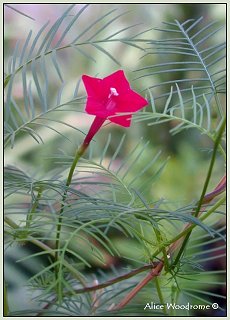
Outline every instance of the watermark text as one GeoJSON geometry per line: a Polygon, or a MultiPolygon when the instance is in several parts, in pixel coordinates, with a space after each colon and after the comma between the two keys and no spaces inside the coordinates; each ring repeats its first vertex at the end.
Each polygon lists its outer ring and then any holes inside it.
{"type": "Polygon", "coordinates": [[[145,306],[144,305],[144,310],[148,309],[149,310],[165,310],[163,309],[170,310],[170,309],[177,310],[206,310],[213,309],[215,310],[219,307],[217,303],[209,304],[192,304],[188,302],[187,304],[165,303],[167,304],[157,304],[151,301],[152,302],[147,302],[145,306]]]}

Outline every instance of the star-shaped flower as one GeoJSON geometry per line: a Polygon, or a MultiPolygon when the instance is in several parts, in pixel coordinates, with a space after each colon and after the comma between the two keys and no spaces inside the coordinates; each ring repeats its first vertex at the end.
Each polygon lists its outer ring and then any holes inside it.
{"type": "Polygon", "coordinates": [[[125,127],[130,127],[132,114],[124,115],[120,115],[116,116],[117,113],[131,113],[135,112],[139,110],[148,104],[148,101],[140,95],[131,89],[130,85],[125,76],[123,70],[119,70],[114,73],[102,79],[83,75],[82,78],[84,84],[88,95],[86,107],[86,112],[100,118],[105,120],[107,119],[115,123],[125,127]]]}
{"type": "Polygon", "coordinates": [[[83,154],[94,136],[98,131],[107,119],[115,123],[125,127],[130,127],[131,121],[132,113],[139,110],[148,104],[148,101],[131,89],[130,85],[125,76],[123,70],[119,70],[114,73],[102,79],[100,78],[96,78],[85,75],[81,76],[86,89],[88,97],[85,110],[88,113],[96,116],[88,132],[80,149],[79,154],[83,154]],[[115,115],[119,113],[131,113],[124,115],[115,115]]]}

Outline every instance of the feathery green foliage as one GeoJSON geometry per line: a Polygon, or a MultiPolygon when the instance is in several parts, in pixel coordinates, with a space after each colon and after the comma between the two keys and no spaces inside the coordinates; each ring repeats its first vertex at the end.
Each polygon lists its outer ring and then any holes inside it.
{"type": "Polygon", "coordinates": [[[213,139],[223,118],[224,112],[219,95],[225,94],[225,85],[226,71],[224,62],[225,58],[225,43],[221,43],[214,46],[209,43],[217,33],[223,32],[223,26],[218,26],[218,22],[202,25],[202,17],[196,20],[191,19],[180,24],[176,19],[174,23],[165,23],[166,29],[156,29],[167,35],[159,40],[150,42],[151,47],[146,49],[147,53],[142,57],[157,55],[163,59],[163,63],[155,63],[135,70],[139,75],[136,80],[146,77],[153,79],[157,76],[166,74],[169,80],[150,85],[148,89],[153,112],[145,112],[136,116],[136,121],[148,121],[148,125],[158,124],[169,121],[174,121],[178,124],[173,127],[170,132],[175,134],[185,129],[196,128],[213,139]]]}
{"type": "MultiPolygon", "coordinates": [[[[123,25],[118,31],[112,28],[114,23],[121,20],[128,13],[113,9],[101,13],[87,24],[80,24],[90,7],[87,3],[74,13],[75,5],[68,5],[66,10],[50,27],[47,21],[35,35],[31,29],[23,43],[17,40],[12,56],[8,59],[5,78],[5,146],[7,154],[13,154],[20,140],[31,137],[45,148],[48,139],[41,128],[50,130],[61,142],[61,146],[46,154],[46,159],[39,155],[40,164],[48,160],[52,165],[46,171],[32,166],[27,168],[13,161],[5,166],[5,236],[6,252],[18,250],[17,265],[31,264],[34,269],[26,284],[35,296],[36,306],[21,310],[6,310],[9,316],[126,316],[166,316],[162,310],[144,310],[145,304],[151,300],[158,304],[168,303],[185,304],[208,304],[218,303],[220,312],[225,310],[225,295],[215,291],[225,285],[224,266],[219,267],[217,261],[225,256],[225,229],[222,225],[225,199],[221,192],[213,196],[212,202],[202,202],[201,215],[194,215],[199,202],[181,199],[179,204],[155,196],[155,187],[171,159],[159,150],[151,149],[149,140],[142,138],[130,146],[129,136],[117,132],[109,133],[103,143],[98,141],[91,143],[89,151],[78,163],[71,185],[66,187],[67,172],[74,159],[73,154],[86,129],[62,118],[70,113],[80,120],[85,99],[81,92],[81,73],[77,74],[75,84],[70,88],[68,75],[63,67],[64,54],[73,55],[77,65],[83,58],[95,64],[94,52],[106,57],[115,65],[121,65],[113,45],[121,45],[143,54],[135,71],[135,85],[143,80],[143,90],[151,105],[142,112],[133,115],[133,123],[144,124],[150,127],[168,122],[172,123],[170,134],[179,134],[184,130],[197,129],[199,136],[206,135],[211,141],[211,152],[216,163],[210,165],[211,175],[220,155],[225,157],[223,126],[225,119],[224,101],[225,87],[225,43],[212,40],[222,29],[218,22],[208,22],[202,18],[163,23],[166,27],[133,31],[139,24],[123,25]],[[164,267],[157,277],[142,288],[129,303],[119,310],[114,309],[136,286],[152,268],[164,259],[164,267]],[[177,264],[173,264],[179,249],[172,253],[167,250],[183,238],[192,231],[177,264]],[[54,246],[58,238],[56,231],[59,223],[61,223],[60,247],[54,246]],[[37,249],[30,251],[20,246],[24,244],[33,246],[37,249]],[[22,97],[17,97],[17,86],[20,82],[22,97]],[[161,33],[157,41],[152,35],[152,31],[161,33]],[[218,148],[218,158],[214,152],[216,143],[218,148]],[[63,213],[61,222],[59,216],[62,207],[63,213]],[[208,268],[210,263],[214,265],[213,269],[208,268]]],[[[166,310],[166,315],[175,316],[194,315],[194,310],[166,310]]],[[[102,130],[109,132],[106,125],[102,130]]]]}

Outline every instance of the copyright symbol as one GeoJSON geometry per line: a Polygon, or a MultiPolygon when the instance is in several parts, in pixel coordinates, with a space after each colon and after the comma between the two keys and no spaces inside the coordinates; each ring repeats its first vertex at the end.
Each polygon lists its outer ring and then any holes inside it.
{"type": "Polygon", "coordinates": [[[212,306],[213,309],[218,309],[219,305],[217,303],[213,303],[212,306]]]}

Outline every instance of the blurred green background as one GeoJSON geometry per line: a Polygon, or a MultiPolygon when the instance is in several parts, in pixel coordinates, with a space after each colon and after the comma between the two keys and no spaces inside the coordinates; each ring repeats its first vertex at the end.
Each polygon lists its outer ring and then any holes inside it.
{"type": "MultiPolygon", "coordinates": [[[[157,162],[158,167],[165,159],[170,158],[160,176],[152,185],[148,192],[148,197],[154,200],[166,199],[177,205],[187,203],[199,198],[204,182],[208,168],[210,155],[208,151],[213,145],[209,138],[193,129],[172,136],[169,132],[173,125],[171,122],[160,125],[148,127],[142,122],[134,125],[128,130],[111,125],[106,126],[96,137],[97,145],[94,155],[96,159],[100,157],[100,153],[108,138],[108,133],[112,134],[111,143],[107,152],[108,159],[115,151],[124,133],[126,134],[126,139],[121,153],[124,158],[143,136],[143,144],[149,140],[149,147],[140,161],[136,165],[135,170],[139,171],[152,160],[158,151],[162,151],[161,155],[157,162]]],[[[78,22],[78,27],[73,28],[69,36],[71,38],[100,15],[114,9],[121,13],[128,12],[110,25],[110,34],[129,25],[138,24],[127,32],[130,36],[147,29],[151,29],[148,33],[148,38],[157,39],[160,33],[152,28],[161,28],[163,20],[168,22],[176,20],[182,21],[203,16],[206,23],[215,20],[225,22],[226,8],[225,4],[181,4],[96,4],[89,6],[86,12],[78,22]]],[[[73,144],[69,143],[61,136],[45,128],[38,129],[45,143],[38,145],[32,138],[25,135],[18,135],[14,149],[7,148],[5,152],[5,164],[14,164],[29,172],[37,171],[41,176],[55,166],[49,157],[57,153],[60,148],[71,154],[73,153],[74,144],[80,144],[84,136],[67,127],[55,124],[56,129],[69,137],[73,144]]],[[[33,20],[23,16],[5,5],[4,10],[5,45],[4,49],[6,62],[12,53],[17,40],[25,39],[29,29],[36,33],[42,25],[48,21],[53,22],[61,15],[68,5],[62,4],[14,4],[13,7],[35,19],[33,20]]],[[[95,48],[90,47],[85,51],[94,59],[88,59],[74,49],[61,51],[59,57],[62,73],[66,85],[63,95],[66,99],[70,96],[82,74],[87,74],[93,76],[104,77],[120,68],[110,59],[95,48]]],[[[138,49],[119,43],[109,43],[110,49],[125,71],[127,76],[135,90],[140,92],[153,83],[157,83],[163,81],[159,76],[152,79],[146,78],[133,81],[137,75],[132,71],[143,66],[142,53],[138,49]]],[[[70,112],[59,115],[59,119],[79,128],[86,133],[92,121],[92,116],[81,113],[70,112]]],[[[215,186],[225,171],[223,160],[218,158],[210,184],[210,190],[215,186]]],[[[53,77],[50,97],[54,96],[60,86],[60,80],[52,69],[49,77],[53,77]]],[[[23,93],[19,78],[14,88],[14,97],[18,102],[22,101],[23,93]]],[[[14,306],[22,307],[23,303],[17,303],[18,291],[14,291],[12,297],[14,306]]],[[[75,9],[76,13],[83,5],[83,4],[77,4],[75,9]]],[[[84,87],[80,85],[80,93],[85,96],[84,87]]],[[[151,56],[151,63],[160,58],[151,56]]],[[[83,105],[77,109],[84,111],[83,105]]],[[[97,25],[98,31],[101,25],[97,25]]],[[[216,40],[221,41],[218,37],[216,40]]]]}

